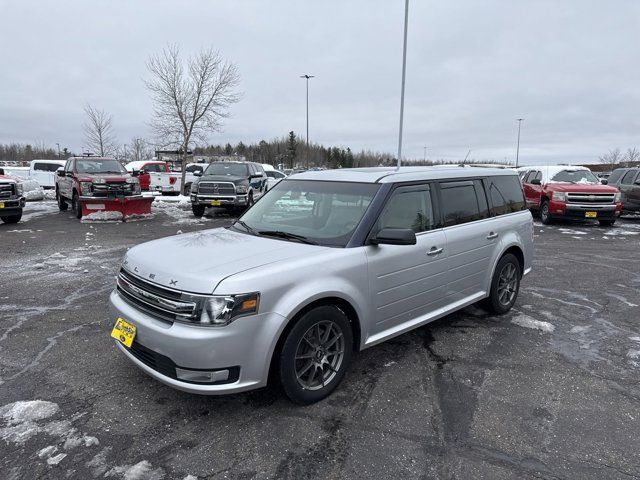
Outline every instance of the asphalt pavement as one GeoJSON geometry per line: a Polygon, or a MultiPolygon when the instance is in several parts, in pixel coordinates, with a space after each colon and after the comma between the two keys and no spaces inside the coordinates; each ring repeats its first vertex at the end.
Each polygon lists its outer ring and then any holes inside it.
{"type": "MultiPolygon", "coordinates": [[[[53,202],[29,203],[23,223],[0,226],[0,478],[252,479],[414,478],[419,479],[640,479],[640,218],[626,218],[610,228],[582,224],[536,225],[534,270],[524,280],[515,309],[497,318],[474,306],[356,355],[344,382],[330,398],[305,408],[291,404],[277,387],[225,397],[197,396],[175,391],[146,376],[117,351],[109,334],[115,319],[110,317],[106,302],[123,255],[129,247],[151,239],[230,224],[233,219],[218,213],[198,221],[184,205],[155,203],[153,219],[129,223],[82,223],[67,213],[58,213],[53,202]]],[[[158,262],[171,262],[170,252],[158,252],[158,262]]]]}

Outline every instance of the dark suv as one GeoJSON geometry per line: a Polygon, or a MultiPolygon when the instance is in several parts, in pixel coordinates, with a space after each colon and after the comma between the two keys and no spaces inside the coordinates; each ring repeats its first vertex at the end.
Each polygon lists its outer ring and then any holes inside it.
{"type": "Polygon", "coordinates": [[[214,162],[207,167],[201,175],[194,171],[194,175],[202,177],[192,184],[190,197],[192,205],[192,211],[196,217],[202,217],[207,207],[223,207],[229,209],[248,208],[267,191],[267,182],[268,178],[262,166],[252,162],[214,162]]]}
{"type": "Polygon", "coordinates": [[[626,212],[640,212],[640,166],[633,168],[619,168],[614,170],[608,179],[608,184],[617,187],[621,194],[622,210],[626,212]]]}

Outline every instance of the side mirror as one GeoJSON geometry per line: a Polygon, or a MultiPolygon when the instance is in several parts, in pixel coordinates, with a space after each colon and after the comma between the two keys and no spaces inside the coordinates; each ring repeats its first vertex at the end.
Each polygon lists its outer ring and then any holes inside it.
{"type": "Polygon", "coordinates": [[[636,185],[640,185],[640,179],[639,179],[635,181],[634,184],[636,185]]]}
{"type": "Polygon", "coordinates": [[[253,179],[262,178],[262,174],[253,174],[248,177],[251,179],[253,179]]]}
{"type": "Polygon", "coordinates": [[[601,179],[601,184],[606,185],[608,185],[608,180],[606,179],[601,179]]]}
{"type": "Polygon", "coordinates": [[[376,245],[378,244],[401,245],[416,245],[416,238],[415,233],[412,229],[406,228],[383,228],[371,239],[371,243],[376,245]]]}
{"type": "Polygon", "coordinates": [[[203,172],[199,170],[195,170],[193,173],[194,176],[197,177],[201,177],[203,174],[203,172]]]}
{"type": "Polygon", "coordinates": [[[56,170],[57,177],[63,177],[65,176],[65,172],[63,167],[61,167],[56,170]]]}
{"type": "Polygon", "coordinates": [[[532,179],[529,183],[533,185],[541,185],[541,180],[539,179],[532,179]]]}
{"type": "Polygon", "coordinates": [[[131,171],[131,175],[134,177],[138,177],[142,172],[140,170],[134,169],[131,171]]]}

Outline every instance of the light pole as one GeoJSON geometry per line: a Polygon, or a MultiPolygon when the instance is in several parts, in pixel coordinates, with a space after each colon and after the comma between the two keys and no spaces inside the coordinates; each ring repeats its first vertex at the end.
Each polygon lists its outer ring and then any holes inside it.
{"type": "Polygon", "coordinates": [[[409,0],[405,0],[405,7],[404,30],[403,53],[402,73],[401,94],[400,116],[399,125],[398,154],[397,169],[401,168],[402,143],[403,127],[404,102],[405,88],[406,66],[407,37],[408,19],[408,14],[409,0]]]}
{"type": "Polygon", "coordinates": [[[299,77],[306,79],[306,145],[307,143],[306,167],[308,170],[309,166],[309,79],[315,76],[306,74],[299,77]]]}
{"type": "Polygon", "coordinates": [[[426,163],[426,156],[427,146],[425,146],[423,147],[424,151],[423,162],[426,163]]]}
{"type": "Polygon", "coordinates": [[[58,143],[56,143],[57,147],[58,157],[59,160],[60,158],[60,144],[58,143]]]}
{"type": "Polygon", "coordinates": [[[521,122],[525,119],[521,118],[516,119],[518,122],[518,129],[517,146],[516,159],[516,163],[515,167],[518,168],[519,164],[519,152],[520,138],[521,126],[521,122]]]}

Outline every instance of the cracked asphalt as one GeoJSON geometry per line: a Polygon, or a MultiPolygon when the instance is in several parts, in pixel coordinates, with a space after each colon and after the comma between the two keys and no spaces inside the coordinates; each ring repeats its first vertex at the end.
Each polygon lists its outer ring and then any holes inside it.
{"type": "Polygon", "coordinates": [[[56,210],[52,202],[28,204],[26,221],[0,228],[0,478],[254,479],[414,478],[419,479],[640,479],[640,247],[640,218],[625,218],[611,228],[580,224],[536,225],[534,270],[523,282],[515,310],[497,318],[474,306],[356,355],[344,382],[329,399],[308,407],[293,406],[276,387],[227,397],[197,396],[175,391],[149,378],[118,353],[109,336],[113,322],[106,304],[121,258],[129,246],[167,235],[230,224],[232,218],[214,216],[199,222],[178,206],[154,206],[155,219],[123,224],[84,224],[56,210]]]}

